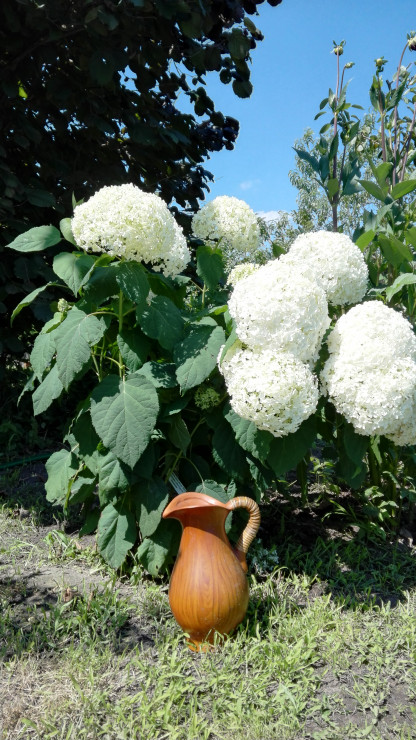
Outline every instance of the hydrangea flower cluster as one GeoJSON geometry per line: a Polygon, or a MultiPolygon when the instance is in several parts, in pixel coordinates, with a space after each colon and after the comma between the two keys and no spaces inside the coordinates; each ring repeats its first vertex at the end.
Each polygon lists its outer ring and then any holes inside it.
{"type": "Polygon", "coordinates": [[[194,216],[192,222],[192,229],[195,236],[209,245],[214,246],[218,244],[223,249],[229,264],[234,264],[242,259],[250,256],[258,249],[260,242],[260,231],[257,216],[247,203],[237,198],[228,196],[219,196],[202,207],[194,216]]]}
{"type": "Polygon", "coordinates": [[[329,357],[321,373],[323,388],[336,408],[354,427],[357,432],[364,435],[383,435],[400,445],[416,443],[416,338],[411,325],[401,314],[377,301],[372,301],[354,307],[338,321],[328,340],[329,357]]]}
{"type": "Polygon", "coordinates": [[[314,280],[322,287],[325,292],[329,303],[335,305],[355,304],[361,301],[366,293],[368,280],[368,269],[361,251],[347,235],[339,233],[326,231],[319,231],[299,235],[292,244],[287,254],[282,256],[281,260],[295,269],[297,275],[304,275],[314,280]]]}
{"type": "Polygon", "coordinates": [[[224,374],[233,410],[243,418],[254,422],[257,428],[271,432],[275,437],[281,437],[296,431],[302,422],[316,410],[319,395],[317,379],[305,364],[288,352],[278,352],[270,349],[254,350],[240,346],[235,347],[225,355],[220,370],[224,374]]]}
{"type": "Polygon", "coordinates": [[[290,352],[301,361],[310,362],[316,359],[324,335],[330,323],[326,298],[323,289],[315,282],[302,275],[295,277],[293,268],[279,260],[274,260],[261,267],[251,275],[237,282],[228,304],[230,314],[235,321],[237,335],[242,342],[252,349],[261,349],[268,347],[280,352],[285,351],[290,352]]]}
{"type": "Polygon", "coordinates": [[[226,283],[234,287],[238,281],[252,274],[260,268],[258,264],[248,262],[237,265],[232,269],[228,276],[226,283]]]}
{"type": "Polygon", "coordinates": [[[196,390],[194,396],[195,405],[202,410],[208,410],[216,406],[221,402],[221,398],[218,392],[214,388],[207,386],[200,385],[196,390]]]}
{"type": "Polygon", "coordinates": [[[103,252],[129,260],[140,261],[151,264],[156,271],[162,271],[165,276],[174,277],[184,269],[190,260],[190,255],[183,232],[168,209],[166,204],[159,196],[141,191],[138,187],[132,184],[103,187],[86,202],[75,207],[72,222],[72,231],[77,245],[86,251],[99,253],[103,252]]]}

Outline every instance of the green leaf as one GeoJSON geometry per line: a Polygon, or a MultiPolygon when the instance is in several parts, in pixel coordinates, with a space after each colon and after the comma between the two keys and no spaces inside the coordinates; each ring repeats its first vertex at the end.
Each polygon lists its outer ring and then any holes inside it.
{"type": "Polygon", "coordinates": [[[115,65],[113,57],[110,52],[96,51],[91,57],[89,63],[89,70],[92,78],[100,85],[105,86],[111,82],[115,71],[115,65]]]}
{"type": "Polygon", "coordinates": [[[71,485],[69,501],[70,504],[82,503],[91,498],[96,488],[96,477],[88,470],[82,470],[77,476],[71,485]]]}
{"type": "Polygon", "coordinates": [[[191,437],[187,427],[180,414],[179,413],[172,416],[170,420],[170,425],[168,433],[168,437],[171,442],[185,454],[191,442],[191,437]]]}
{"type": "Polygon", "coordinates": [[[236,440],[230,424],[224,420],[215,429],[212,439],[212,454],[215,461],[226,472],[229,477],[241,480],[247,475],[247,464],[243,450],[236,440]]]}
{"type": "Polygon", "coordinates": [[[369,445],[370,439],[368,436],[361,435],[356,433],[352,424],[348,423],[345,423],[342,435],[342,439],[345,451],[349,458],[357,464],[361,463],[369,445]]]}
{"type": "Polygon", "coordinates": [[[314,442],[317,433],[315,416],[312,416],[301,424],[298,430],[292,434],[279,438],[274,438],[271,443],[270,450],[267,461],[271,468],[278,476],[296,468],[297,464],[301,461],[314,442]]]}
{"type": "Polygon", "coordinates": [[[113,495],[119,495],[127,491],[130,486],[130,481],[128,472],[123,465],[110,450],[104,454],[100,453],[96,454],[96,458],[98,477],[99,496],[101,505],[108,503],[113,495]]]}
{"type": "Polygon", "coordinates": [[[164,296],[157,295],[152,298],[150,305],[146,308],[138,319],[145,334],[150,337],[157,340],[164,349],[171,350],[182,338],[184,327],[184,322],[181,314],[179,310],[170,299],[164,296]]]}
{"type": "Polygon", "coordinates": [[[147,379],[153,384],[155,388],[172,388],[177,386],[176,373],[175,375],[176,368],[173,363],[151,361],[146,363],[138,370],[137,374],[141,375],[147,379]]]}
{"type": "Polygon", "coordinates": [[[391,162],[383,162],[378,166],[373,168],[373,173],[376,178],[378,184],[382,189],[385,184],[386,179],[389,175],[391,171],[393,166],[391,162]]]}
{"type": "Polygon", "coordinates": [[[213,248],[209,246],[200,246],[197,250],[196,254],[197,260],[197,273],[209,289],[215,289],[220,281],[225,279],[225,274],[222,253],[219,248],[213,248]]]}
{"type": "Polygon", "coordinates": [[[34,413],[35,416],[45,411],[52,403],[56,399],[60,396],[63,390],[63,386],[59,377],[56,363],[46,375],[42,382],[33,393],[32,397],[34,413]]]}
{"type": "Polygon", "coordinates": [[[103,265],[97,264],[91,268],[91,272],[85,276],[83,285],[85,292],[87,298],[98,305],[107,301],[109,297],[118,295],[120,290],[116,278],[120,264],[116,262],[109,265],[103,265]]]}
{"type": "Polygon", "coordinates": [[[149,340],[143,333],[139,327],[132,329],[123,328],[117,336],[117,342],[123,361],[130,372],[134,372],[140,368],[146,360],[150,351],[151,345],[149,340]]]}
{"type": "Polygon", "coordinates": [[[55,256],[53,263],[53,270],[66,284],[76,296],[83,283],[84,278],[96,261],[91,255],[64,252],[55,256]]]}
{"type": "Polygon", "coordinates": [[[137,551],[137,557],[140,563],[144,566],[151,576],[156,577],[160,575],[164,572],[171,561],[173,556],[177,551],[179,545],[181,534],[181,529],[179,523],[171,520],[162,520],[157,529],[150,537],[144,539],[137,551]]]}
{"type": "Polygon", "coordinates": [[[199,492],[205,494],[214,498],[223,503],[227,503],[233,496],[229,496],[222,486],[215,481],[211,480],[204,480],[202,484],[200,484],[195,488],[195,492],[199,492]]]}
{"type": "Polygon", "coordinates": [[[46,333],[44,334],[40,333],[36,338],[30,356],[30,362],[35,375],[39,379],[41,379],[47,367],[49,367],[55,352],[55,348],[54,335],[51,333],[46,333]]]}
{"type": "Polygon", "coordinates": [[[317,158],[312,155],[308,152],[294,147],[294,150],[300,159],[306,161],[312,168],[314,172],[319,173],[320,169],[319,166],[319,162],[317,158]]]}
{"type": "Polygon", "coordinates": [[[387,287],[385,292],[386,294],[387,301],[390,301],[394,295],[401,291],[403,287],[416,283],[416,274],[412,273],[407,273],[399,275],[396,279],[391,286],[387,287]]]}
{"type": "Polygon", "coordinates": [[[161,478],[156,477],[148,481],[140,481],[132,490],[135,502],[137,518],[140,531],[143,537],[149,537],[155,533],[161,521],[162,513],[167,504],[169,499],[169,495],[167,487],[161,478]]]}
{"type": "Polygon", "coordinates": [[[22,252],[31,252],[42,251],[56,245],[62,240],[61,235],[58,229],[51,225],[47,226],[35,227],[20,235],[12,242],[6,247],[22,252]]]}
{"type": "Polygon", "coordinates": [[[106,447],[110,450],[122,461],[132,469],[146,448],[154,429],[159,408],[158,398],[154,387],[149,381],[137,374],[121,379],[114,375],[107,376],[93,391],[91,395],[91,416],[94,427],[106,447]]]}
{"type": "Polygon", "coordinates": [[[91,348],[98,343],[104,334],[106,326],[104,322],[95,316],[87,314],[74,306],[68,313],[64,320],[55,331],[54,335],[57,352],[56,360],[60,379],[66,390],[74,379],[87,367],[91,357],[91,348]]]}
{"type": "Polygon", "coordinates": [[[403,262],[412,260],[412,253],[408,246],[392,235],[388,237],[383,234],[379,234],[378,239],[378,243],[383,254],[387,261],[395,267],[399,267],[403,262]]]}
{"type": "Polygon", "coordinates": [[[135,543],[137,534],[134,514],[121,502],[114,505],[110,503],[103,509],[98,523],[97,534],[97,541],[100,552],[103,557],[112,567],[116,569],[120,567],[124,561],[129,551],[135,543]]]}
{"type": "Polygon", "coordinates": [[[54,195],[44,190],[39,189],[35,188],[27,188],[26,193],[27,199],[30,204],[39,207],[46,207],[50,208],[56,205],[56,200],[54,195]]]}
{"type": "Polygon", "coordinates": [[[233,328],[222,349],[221,355],[219,359],[219,364],[220,366],[228,350],[232,348],[234,344],[238,342],[241,344],[240,340],[238,338],[234,322],[233,323],[233,328]]]}
{"type": "Polygon", "coordinates": [[[76,247],[76,243],[72,231],[72,218],[65,218],[61,220],[59,226],[61,232],[65,240],[72,244],[76,247]]]}
{"type": "Polygon", "coordinates": [[[415,190],[416,188],[416,179],[411,179],[398,183],[393,187],[390,193],[394,200],[400,199],[402,197],[415,190]]]}
{"type": "Polygon", "coordinates": [[[120,262],[117,272],[116,279],[118,284],[123,292],[131,301],[137,305],[137,309],[141,312],[146,307],[146,301],[150,288],[144,267],[137,262],[131,261],[120,262]]]}
{"type": "Polygon", "coordinates": [[[94,474],[98,474],[98,468],[97,459],[99,455],[97,448],[100,442],[100,440],[92,424],[91,416],[89,410],[80,414],[72,426],[70,431],[71,439],[71,445],[75,452],[74,446],[78,446],[76,450],[78,457],[82,459],[94,474]]]}
{"type": "Polygon", "coordinates": [[[55,504],[63,504],[65,501],[70,490],[72,479],[78,469],[78,464],[75,456],[70,450],[62,449],[50,456],[46,463],[46,469],[48,476],[45,486],[48,501],[55,504]]]}
{"type": "Polygon", "coordinates": [[[38,295],[52,285],[52,283],[48,283],[48,284],[36,289],[29,294],[25,296],[15,308],[11,316],[10,323],[12,324],[16,316],[20,313],[22,309],[26,307],[32,303],[38,295]]]}
{"type": "Polygon", "coordinates": [[[331,144],[330,142],[329,157],[330,160],[334,159],[334,158],[338,151],[339,141],[339,137],[338,132],[332,139],[331,144]]]}
{"type": "Polygon", "coordinates": [[[207,318],[198,323],[191,324],[188,335],[180,344],[176,345],[174,352],[174,357],[177,367],[177,379],[181,387],[182,394],[193,387],[202,383],[210,374],[216,366],[217,358],[221,347],[225,342],[225,331],[212,320],[207,318]]]}
{"type": "Polygon", "coordinates": [[[374,238],[376,234],[375,230],[369,229],[371,230],[367,231],[360,235],[360,237],[356,240],[356,244],[361,250],[365,249],[368,245],[374,238]]]}
{"type": "Polygon", "coordinates": [[[416,248],[416,227],[411,227],[406,230],[404,234],[406,242],[407,242],[416,248]]]}
{"type": "Polygon", "coordinates": [[[251,47],[251,43],[250,38],[244,35],[242,30],[238,28],[234,28],[228,38],[228,46],[231,57],[238,60],[244,60],[249,52],[251,47]]]}
{"type": "Polygon", "coordinates": [[[359,180],[359,182],[364,189],[371,195],[377,199],[384,203],[386,198],[387,192],[382,191],[380,187],[375,183],[371,181],[363,180],[359,180]]]}
{"type": "Polygon", "coordinates": [[[329,197],[332,198],[335,194],[339,192],[339,183],[337,178],[330,178],[327,183],[328,193],[329,197]]]}
{"type": "Polygon", "coordinates": [[[263,430],[259,430],[253,422],[241,418],[233,409],[229,408],[225,415],[225,417],[230,424],[235,434],[236,439],[240,446],[255,457],[263,461],[267,458],[273,437],[269,432],[263,430]]]}

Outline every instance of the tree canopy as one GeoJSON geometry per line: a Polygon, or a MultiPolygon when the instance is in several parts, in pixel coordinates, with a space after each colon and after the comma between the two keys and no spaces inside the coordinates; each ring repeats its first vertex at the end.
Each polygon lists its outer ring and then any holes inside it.
{"type": "MultiPolygon", "coordinates": [[[[202,163],[209,152],[232,148],[238,132],[238,121],[217,111],[204,86],[204,75],[214,70],[223,83],[231,83],[236,96],[248,97],[252,90],[249,65],[251,51],[263,36],[249,17],[263,0],[208,0],[198,3],[187,0],[100,0],[3,0],[0,7],[0,35],[2,51],[0,58],[1,129],[0,176],[5,188],[0,200],[0,222],[9,229],[3,241],[9,242],[14,234],[53,217],[49,209],[68,214],[72,191],[80,199],[101,186],[131,181],[148,191],[158,191],[167,202],[175,201],[181,208],[195,209],[211,176],[202,163]],[[193,105],[194,115],[182,113],[177,104],[181,95],[193,105]]],[[[269,0],[275,6],[282,0],[269,0]]]]}

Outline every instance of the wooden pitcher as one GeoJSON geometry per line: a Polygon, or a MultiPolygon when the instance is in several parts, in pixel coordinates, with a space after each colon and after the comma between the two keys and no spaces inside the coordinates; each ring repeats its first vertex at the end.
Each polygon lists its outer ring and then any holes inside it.
{"type": "Polygon", "coordinates": [[[169,593],[170,606],[177,622],[190,637],[192,649],[200,650],[201,643],[212,642],[216,633],[229,634],[244,618],[248,606],[249,592],[246,575],[247,569],[245,555],[260,526],[260,513],[257,504],[249,497],[236,497],[225,504],[205,494],[193,492],[178,494],[163,511],[163,518],[177,518],[181,523],[183,530],[179,551],[171,578],[169,593]],[[225,521],[229,513],[239,507],[249,510],[250,518],[235,547],[231,546],[225,532],[225,521]]]}

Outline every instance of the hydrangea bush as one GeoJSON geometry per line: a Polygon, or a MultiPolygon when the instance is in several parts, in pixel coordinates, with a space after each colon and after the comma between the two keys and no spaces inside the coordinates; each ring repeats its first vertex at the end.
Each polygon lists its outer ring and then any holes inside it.
{"type": "MultiPolygon", "coordinates": [[[[41,414],[70,388],[75,389],[79,399],[61,448],[48,459],[47,498],[58,506],[81,505],[86,520],[81,533],[97,531],[97,543],[104,558],[117,569],[135,547],[138,559],[153,576],[163,572],[176,552],[180,532],[174,523],[160,519],[170,496],[185,489],[203,491],[225,502],[240,492],[258,499],[288,471],[302,464],[317,436],[336,439],[340,476],[354,487],[362,483],[371,435],[382,435],[400,446],[416,442],[416,343],[412,328],[401,314],[374,299],[358,305],[330,325],[328,302],[347,303],[363,298],[367,275],[355,246],[333,234],[307,235],[285,255],[260,267],[246,263],[227,274],[232,249],[248,260],[257,239],[252,211],[225,197],[193,219],[193,232],[204,241],[191,255],[184,236],[162,199],[130,185],[102,188],[88,202],[76,205],[73,218],[61,220],[60,231],[53,226],[37,227],[21,235],[8,247],[26,253],[52,249],[56,286],[61,295],[53,313],[35,340],[31,355],[34,414],[41,414]],[[336,423],[327,409],[336,408],[336,423]]],[[[43,288],[33,292],[14,310],[14,316],[38,297],[43,288]]]]}

